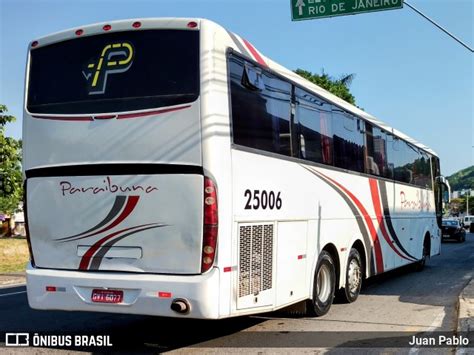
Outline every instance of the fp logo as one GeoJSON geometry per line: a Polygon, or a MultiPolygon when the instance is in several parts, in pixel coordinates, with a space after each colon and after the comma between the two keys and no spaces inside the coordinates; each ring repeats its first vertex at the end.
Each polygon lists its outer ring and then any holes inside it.
{"type": "Polygon", "coordinates": [[[104,47],[98,60],[88,64],[86,69],[82,72],[85,78],[88,82],[89,95],[100,94],[105,93],[107,80],[108,75],[126,72],[132,66],[134,55],[134,50],[132,44],[128,42],[117,43],[109,44],[104,47]]]}

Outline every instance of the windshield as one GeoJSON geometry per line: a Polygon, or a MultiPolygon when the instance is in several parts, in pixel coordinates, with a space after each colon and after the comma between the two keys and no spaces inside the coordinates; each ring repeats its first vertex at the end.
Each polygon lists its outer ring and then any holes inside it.
{"type": "Polygon", "coordinates": [[[199,92],[199,32],[186,30],[146,30],[142,31],[117,32],[74,39],[49,45],[31,50],[27,104],[28,111],[32,113],[71,114],[120,112],[161,107],[191,102],[197,99],[199,92]]]}
{"type": "Polygon", "coordinates": [[[442,224],[444,226],[457,226],[458,224],[458,222],[456,221],[443,221],[442,224]]]}

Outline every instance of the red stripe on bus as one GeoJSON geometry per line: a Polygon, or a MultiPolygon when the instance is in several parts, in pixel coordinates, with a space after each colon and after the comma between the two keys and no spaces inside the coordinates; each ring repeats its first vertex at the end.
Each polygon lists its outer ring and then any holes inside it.
{"type": "Polygon", "coordinates": [[[96,120],[108,119],[112,119],[117,117],[117,115],[103,115],[99,116],[94,116],[93,118],[96,120]]]}
{"type": "Polygon", "coordinates": [[[383,258],[380,243],[377,232],[371,219],[366,210],[360,201],[347,189],[338,182],[323,174],[318,172],[327,179],[332,182],[345,192],[348,197],[354,202],[360,211],[366,223],[371,235],[373,241],[376,259],[377,272],[380,273],[384,271],[383,258]]]}
{"type": "Polygon", "coordinates": [[[94,118],[99,120],[104,119],[111,119],[117,117],[117,119],[126,119],[137,118],[155,115],[170,112],[176,111],[184,109],[191,107],[191,105],[187,105],[185,106],[165,109],[157,110],[135,113],[114,115],[90,116],[44,116],[32,115],[33,118],[40,119],[52,120],[65,121],[94,121],[94,118]]]}
{"type": "Polygon", "coordinates": [[[158,110],[144,112],[128,114],[121,114],[117,116],[117,119],[127,119],[136,118],[154,115],[181,110],[184,109],[191,107],[191,105],[186,105],[188,106],[185,106],[173,108],[158,110]]]}
{"type": "Polygon", "coordinates": [[[104,237],[98,241],[88,249],[81,259],[79,267],[79,270],[87,270],[92,259],[94,255],[99,249],[103,243],[112,238],[124,232],[131,230],[136,229],[136,233],[149,228],[144,228],[142,227],[147,227],[156,223],[150,223],[146,224],[132,227],[117,231],[104,237]],[[141,228],[143,229],[137,229],[141,228]]]}
{"type": "Polygon", "coordinates": [[[118,225],[120,223],[127,218],[137,205],[139,198],[139,196],[129,196],[127,200],[126,204],[121,214],[109,225],[98,231],[86,235],[81,237],[80,239],[81,239],[93,236],[107,231],[118,225]]]}
{"type": "Polygon", "coordinates": [[[40,119],[52,120],[63,121],[93,121],[93,119],[92,117],[84,116],[77,117],[59,116],[42,116],[32,115],[33,118],[40,119]]]}
{"type": "Polygon", "coordinates": [[[385,227],[383,219],[382,212],[380,204],[380,197],[378,189],[378,185],[377,180],[373,179],[369,179],[370,190],[371,192],[372,200],[374,207],[375,214],[381,231],[384,238],[392,249],[401,257],[407,260],[412,261],[412,260],[403,255],[397,250],[393,244],[385,227]]]}
{"type": "Polygon", "coordinates": [[[268,66],[264,60],[253,46],[247,40],[243,39],[243,41],[246,46],[251,53],[259,64],[266,66],[268,66]]]}

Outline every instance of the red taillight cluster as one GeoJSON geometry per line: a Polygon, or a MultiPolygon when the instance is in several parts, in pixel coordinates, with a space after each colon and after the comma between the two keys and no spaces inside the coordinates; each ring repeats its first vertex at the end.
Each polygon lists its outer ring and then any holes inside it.
{"type": "Polygon", "coordinates": [[[210,268],[214,262],[216,251],[218,228],[218,219],[217,196],[216,186],[210,178],[206,177],[204,179],[204,219],[203,242],[201,272],[205,272],[210,269],[210,268]]]}

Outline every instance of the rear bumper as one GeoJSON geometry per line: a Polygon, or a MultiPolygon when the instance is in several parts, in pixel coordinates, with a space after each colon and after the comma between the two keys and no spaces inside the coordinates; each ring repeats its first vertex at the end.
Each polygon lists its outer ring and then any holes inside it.
{"type": "Polygon", "coordinates": [[[214,319],[219,318],[219,269],[213,268],[207,274],[188,276],[119,273],[89,272],[43,269],[37,269],[29,265],[26,272],[27,278],[27,291],[29,306],[34,309],[101,312],[150,315],[189,318],[214,319]],[[123,290],[124,295],[122,304],[114,304],[95,303],[91,301],[91,294],[93,289],[103,289],[105,288],[123,290]],[[185,315],[177,313],[170,308],[172,301],[177,298],[187,299],[191,306],[190,312],[185,315]],[[47,286],[57,287],[55,292],[46,291],[47,286]]]}

